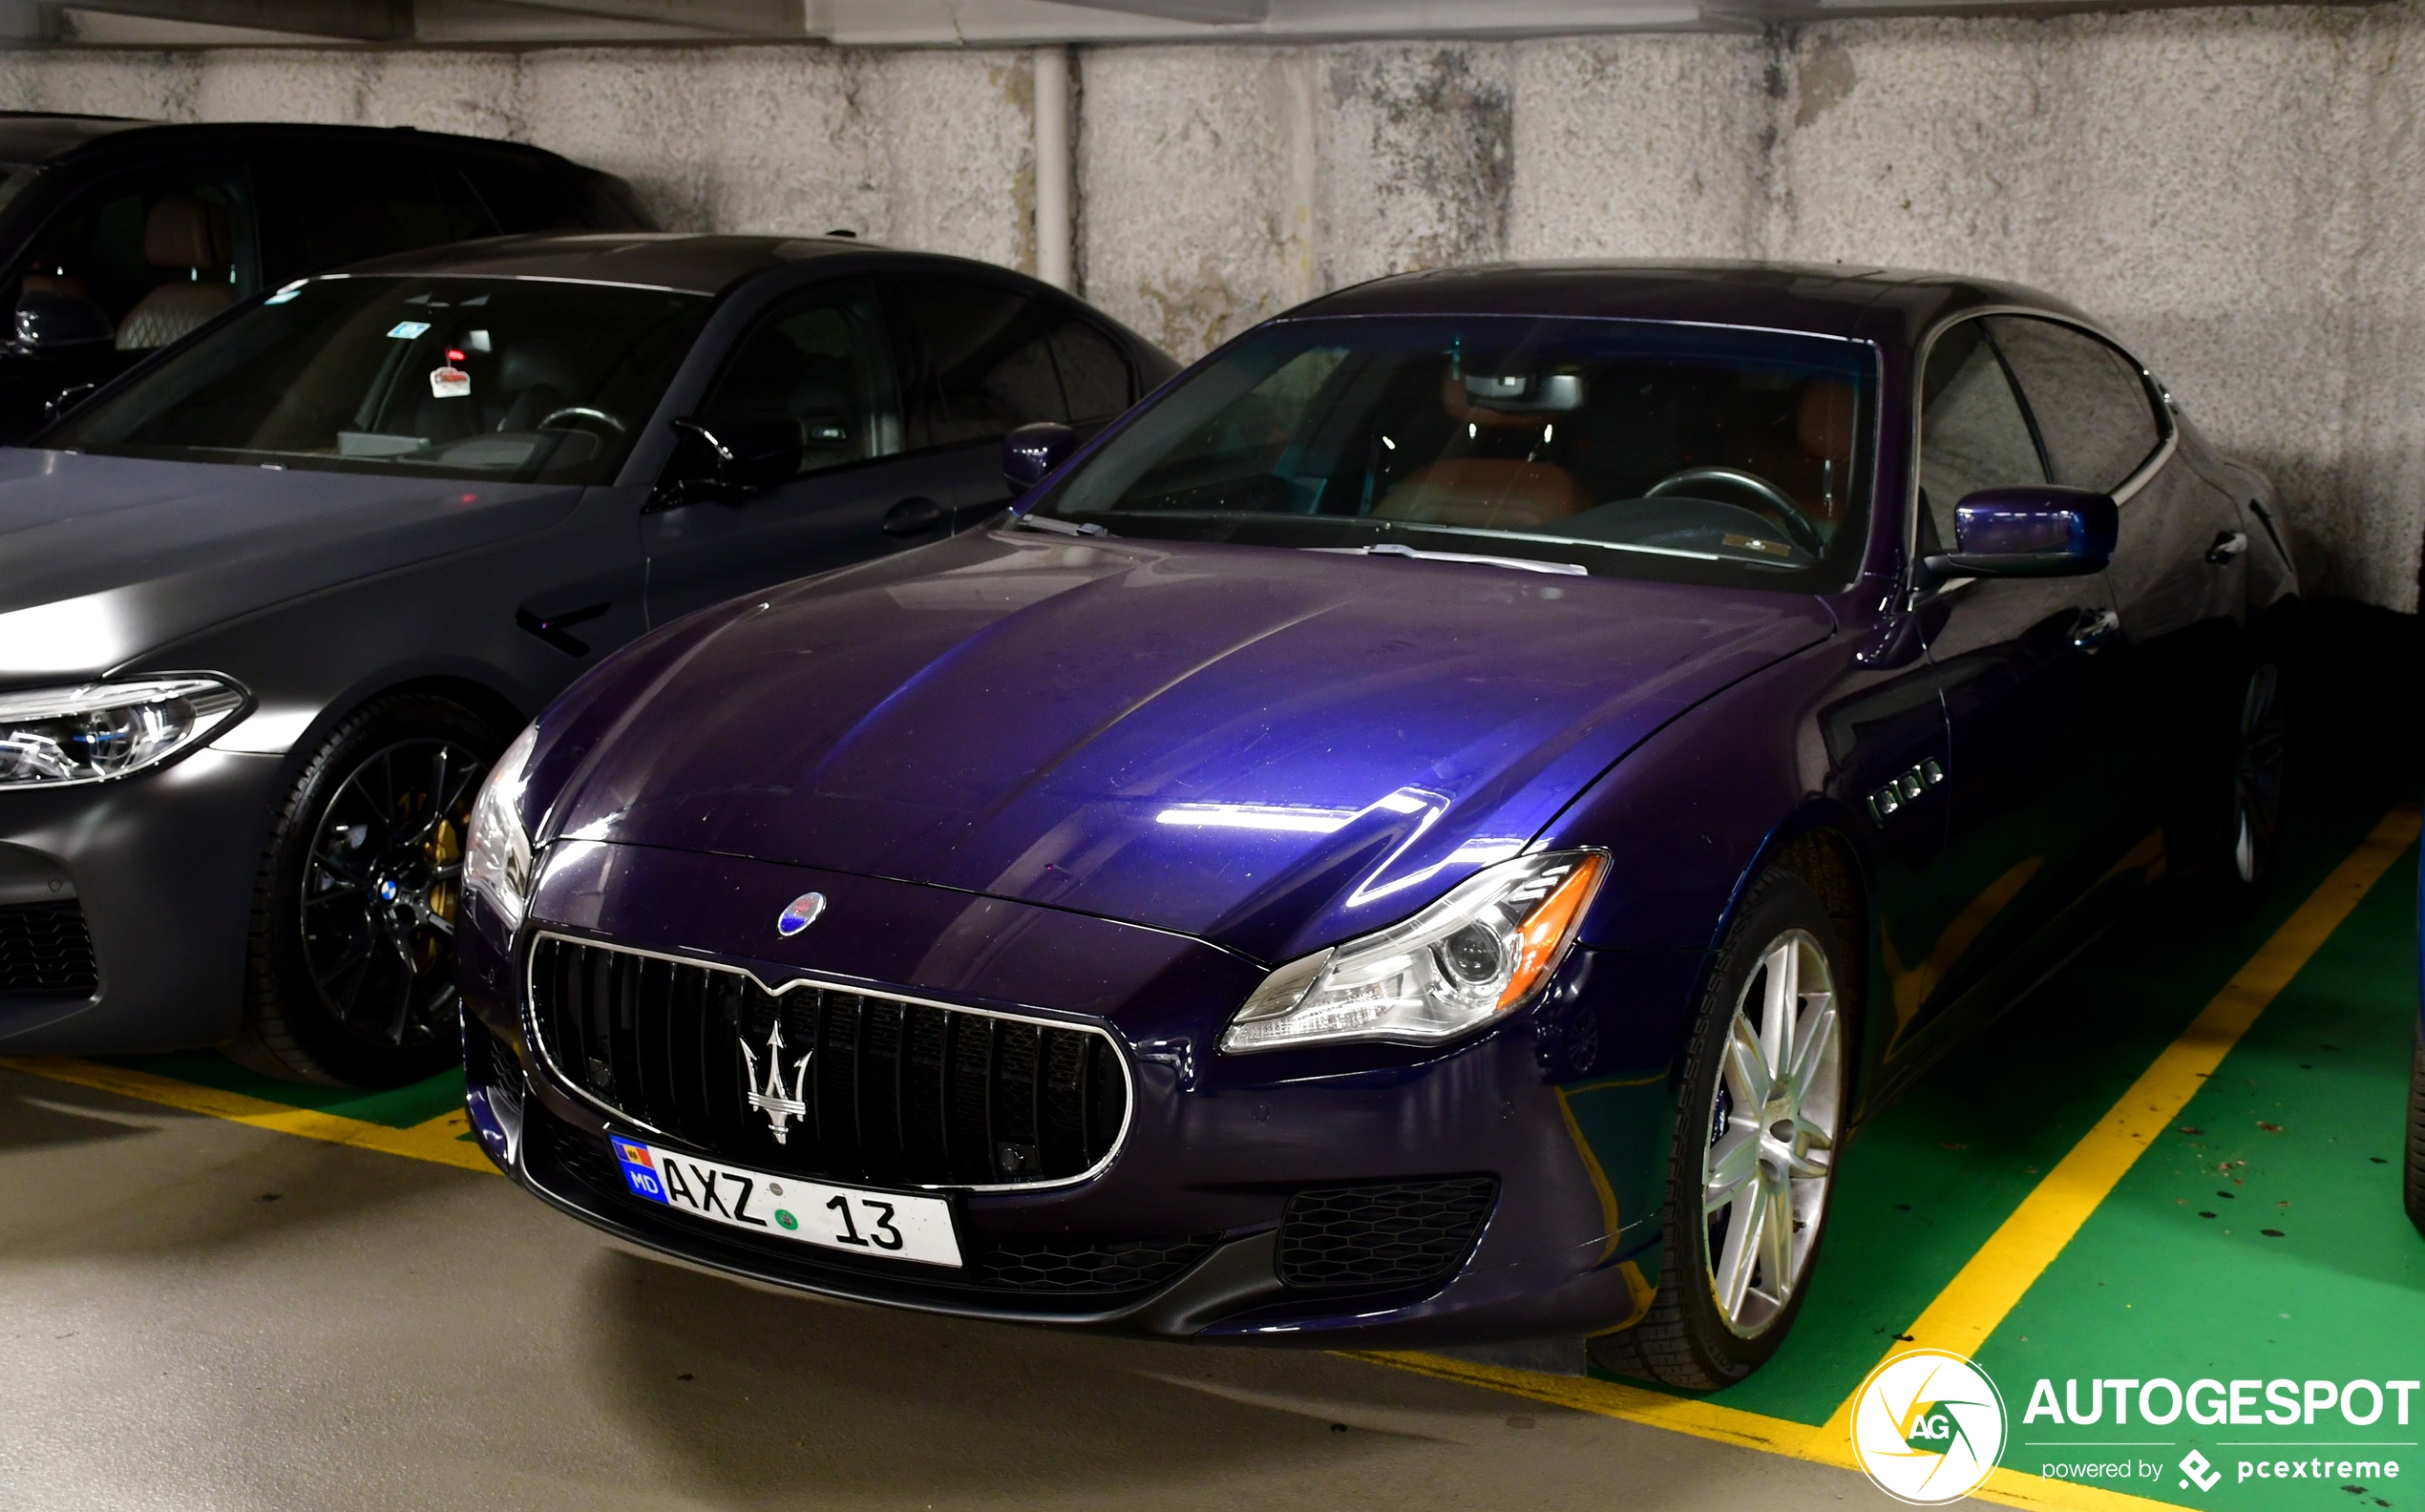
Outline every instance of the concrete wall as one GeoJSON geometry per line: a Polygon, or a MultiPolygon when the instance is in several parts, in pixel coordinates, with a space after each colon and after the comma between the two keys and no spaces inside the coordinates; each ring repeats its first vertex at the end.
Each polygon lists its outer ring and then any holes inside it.
{"type": "MultiPolygon", "coordinates": [[[[2287,493],[2312,587],[2414,611],[2425,522],[2425,0],[2387,6],[2187,10],[2057,18],[1847,21],[1768,37],[1676,35],[1483,44],[1091,49],[1079,59],[1079,239],[1084,293],[1185,356],[1324,288],[1393,271],[1509,256],[1753,256],[1941,267],[2013,279],[2058,291],[2098,313],[2148,361],[2218,441],[2268,468],[2287,493]]],[[[1032,74],[1025,54],[763,46],[668,50],[53,52],[0,54],[0,104],[192,118],[286,118],[403,123],[528,139],[625,175],[670,225],[813,231],[847,225],[878,239],[1032,266],[1032,74]]]]}

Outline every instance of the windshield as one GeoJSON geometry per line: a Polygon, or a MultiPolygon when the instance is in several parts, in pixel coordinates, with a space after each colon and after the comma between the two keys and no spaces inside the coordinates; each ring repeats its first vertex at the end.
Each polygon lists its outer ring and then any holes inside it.
{"type": "Polygon", "coordinates": [[[709,300],[694,294],[557,281],[329,276],[288,286],[171,355],[157,368],[81,409],[39,438],[42,446],[131,456],[422,475],[578,483],[610,481],[691,340],[709,300]]]}
{"type": "Polygon", "coordinates": [[[1339,550],[1408,550],[1513,557],[1616,575],[1799,587],[1850,579],[1859,554],[1873,359],[1869,346],[1824,338],[1618,320],[1507,318],[1366,317],[1282,323],[1248,335],[1128,425],[1043,500],[1035,514],[1116,534],[1339,550]]]}

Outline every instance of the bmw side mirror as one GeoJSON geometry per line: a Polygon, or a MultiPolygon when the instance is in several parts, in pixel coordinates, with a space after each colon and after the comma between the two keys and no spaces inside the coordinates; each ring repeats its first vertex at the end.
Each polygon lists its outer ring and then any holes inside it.
{"type": "Polygon", "coordinates": [[[52,290],[28,290],[21,297],[14,313],[14,344],[26,350],[48,350],[115,342],[116,329],[105,312],[89,298],[52,290]]]}
{"type": "Polygon", "coordinates": [[[1081,440],[1076,430],[1068,426],[1051,422],[1039,422],[1017,428],[1004,436],[1002,446],[1002,475],[1014,497],[1027,493],[1076,452],[1081,440]]]}
{"type": "Polygon", "coordinates": [[[791,479],[800,472],[807,447],[807,430],[799,418],[772,411],[728,415],[693,417],[672,421],[673,428],[689,445],[693,465],[675,477],[669,489],[669,503],[733,502],[791,479]]]}
{"type": "Polygon", "coordinates": [[[1937,582],[1965,578],[2042,578],[2086,575],[2103,570],[2112,558],[2119,534],[2119,507],[2109,495],[2088,490],[2052,486],[2026,486],[1981,490],[1963,498],[1956,507],[1955,551],[1928,556],[1922,564],[1928,580],[1937,582]]]}

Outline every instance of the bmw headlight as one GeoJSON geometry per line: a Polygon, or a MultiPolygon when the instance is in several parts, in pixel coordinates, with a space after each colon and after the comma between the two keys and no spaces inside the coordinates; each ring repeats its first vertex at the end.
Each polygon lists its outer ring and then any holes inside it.
{"type": "Polygon", "coordinates": [[[231,683],[208,676],[166,676],[0,694],[0,788],[50,787],[108,781],[144,770],[218,733],[244,711],[247,695],[231,683]]]}
{"type": "Polygon", "coordinates": [[[1569,949],[1609,862],[1602,851],[1571,850],[1524,856],[1483,871],[1404,922],[1286,964],[1273,973],[1238,1011],[1220,1041],[1223,1052],[1239,1053],[1325,1041],[1385,1040],[1429,1043],[1454,1037],[1521,1006],[1550,978],[1569,949]]]}
{"type": "Polygon", "coordinates": [[[465,890],[482,894],[502,919],[509,933],[519,926],[533,879],[533,850],[520,817],[529,762],[537,742],[536,725],[525,727],[499,756],[484,779],[471,816],[464,872],[465,890]]]}

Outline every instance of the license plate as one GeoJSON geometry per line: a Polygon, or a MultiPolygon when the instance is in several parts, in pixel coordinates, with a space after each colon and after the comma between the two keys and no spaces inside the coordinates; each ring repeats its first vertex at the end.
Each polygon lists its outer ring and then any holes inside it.
{"type": "Polygon", "coordinates": [[[848,1252],[957,1268],[962,1264],[948,1202],[939,1198],[843,1186],[734,1167],[627,1139],[609,1138],[628,1188],[634,1195],[704,1219],[767,1235],[848,1252]]]}

